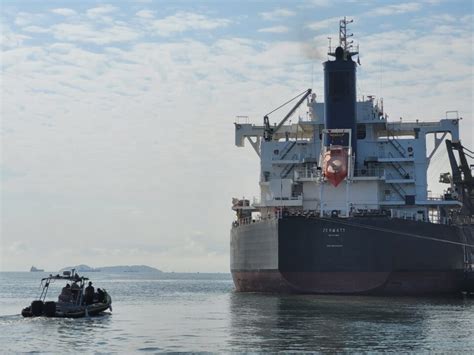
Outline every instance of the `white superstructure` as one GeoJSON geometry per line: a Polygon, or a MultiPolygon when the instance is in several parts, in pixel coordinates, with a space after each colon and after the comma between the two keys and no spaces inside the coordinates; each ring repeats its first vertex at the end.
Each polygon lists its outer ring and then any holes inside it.
{"type": "Polygon", "coordinates": [[[281,126],[270,141],[263,140],[265,126],[235,123],[235,145],[243,148],[245,140],[249,141],[261,160],[260,188],[261,190],[260,201],[254,201],[253,206],[260,211],[262,217],[273,212],[275,208],[285,208],[293,213],[309,211],[323,216],[337,213],[340,217],[363,213],[375,213],[383,210],[400,217],[428,221],[439,222],[439,215],[438,211],[440,206],[461,206],[461,202],[448,193],[435,198],[428,195],[428,182],[427,173],[430,160],[448,134],[453,143],[459,140],[459,117],[431,122],[389,122],[380,105],[372,98],[357,102],[357,158],[355,164],[349,164],[350,170],[346,178],[335,188],[324,175],[321,163],[322,137],[324,129],[324,103],[316,102],[314,93],[307,101],[309,120],[300,120],[296,123],[281,126]],[[430,136],[434,141],[433,148],[427,152],[427,140],[430,136]]]}

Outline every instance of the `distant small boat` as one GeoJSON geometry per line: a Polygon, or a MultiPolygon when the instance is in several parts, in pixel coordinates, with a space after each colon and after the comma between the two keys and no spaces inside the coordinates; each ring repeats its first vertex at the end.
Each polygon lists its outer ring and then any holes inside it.
{"type": "Polygon", "coordinates": [[[44,272],[44,269],[39,269],[34,266],[33,265],[30,269],[30,272],[44,272]]]}
{"type": "Polygon", "coordinates": [[[97,315],[109,309],[112,311],[112,299],[105,289],[101,290],[97,289],[98,292],[94,293],[89,302],[87,302],[87,291],[85,287],[86,283],[89,279],[85,277],[80,277],[73,269],[72,273],[64,270],[63,275],[51,275],[41,280],[42,291],[38,299],[32,301],[31,305],[23,309],[21,313],[23,317],[36,317],[40,316],[66,318],[77,318],[97,315]],[[66,286],[57,301],[45,301],[49,288],[50,284],[57,280],[65,280],[73,283],[72,287],[66,286]]]}

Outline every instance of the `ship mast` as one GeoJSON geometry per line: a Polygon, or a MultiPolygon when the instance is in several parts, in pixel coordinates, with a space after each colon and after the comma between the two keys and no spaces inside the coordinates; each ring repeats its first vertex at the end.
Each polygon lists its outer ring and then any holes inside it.
{"type": "MultiPolygon", "coordinates": [[[[354,41],[349,39],[353,37],[353,33],[348,33],[347,25],[353,22],[353,19],[349,20],[345,17],[339,21],[339,45],[344,51],[344,59],[351,57],[359,52],[358,46],[354,49],[353,43],[354,41]]],[[[331,39],[329,36],[329,50],[328,55],[335,57],[335,51],[336,50],[332,51],[331,44],[331,39]]]]}

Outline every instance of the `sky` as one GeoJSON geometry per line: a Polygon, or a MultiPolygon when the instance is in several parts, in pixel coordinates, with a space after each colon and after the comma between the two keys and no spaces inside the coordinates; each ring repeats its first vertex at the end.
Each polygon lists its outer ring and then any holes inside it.
{"type": "MultiPolygon", "coordinates": [[[[382,97],[389,120],[434,121],[445,117],[446,111],[457,110],[461,118],[461,137],[463,144],[473,149],[473,2],[469,0],[383,1],[368,0],[232,1],[1,1],[1,138],[0,175],[1,190],[0,271],[26,271],[33,265],[51,271],[81,263],[93,266],[145,264],[167,271],[188,272],[229,272],[229,235],[232,218],[231,197],[258,196],[259,160],[252,147],[234,147],[234,123],[237,116],[247,116],[250,122],[261,125],[264,114],[311,86],[323,100],[322,64],[327,58],[328,36],[337,44],[339,18],[346,16],[354,21],[349,27],[360,50],[357,90],[359,95],[382,97]]],[[[439,158],[433,175],[447,169],[447,160],[439,158]]],[[[285,113],[275,114],[269,118],[276,123],[285,113]]]]}

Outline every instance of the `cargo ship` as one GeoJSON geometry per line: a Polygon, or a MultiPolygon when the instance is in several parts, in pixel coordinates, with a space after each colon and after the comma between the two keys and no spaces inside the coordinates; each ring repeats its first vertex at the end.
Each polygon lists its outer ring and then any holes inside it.
{"type": "Polygon", "coordinates": [[[236,291],[247,292],[402,295],[450,294],[462,291],[467,278],[471,277],[474,260],[474,182],[469,161],[473,153],[461,144],[459,133],[460,118],[457,112],[448,111],[445,118],[435,121],[414,122],[390,121],[383,107],[383,100],[369,96],[356,100],[356,71],[358,64],[358,47],[353,46],[347,26],[352,22],[344,18],[339,22],[339,45],[334,49],[329,46],[328,59],[324,64],[324,102],[320,102],[310,88],[288,102],[294,105],[279,123],[270,124],[270,114],[264,116],[263,125],[235,122],[235,145],[242,148],[247,140],[260,159],[260,199],[234,198],[232,209],[237,213],[230,232],[230,267],[236,291]],[[450,164],[449,171],[441,174],[439,182],[447,184],[444,193],[434,197],[427,189],[431,179],[427,173],[431,160],[440,149],[446,149],[450,164]],[[298,117],[292,124],[289,119],[303,103],[307,105],[307,117],[298,117]]]}

